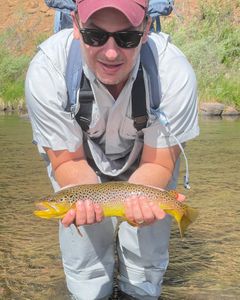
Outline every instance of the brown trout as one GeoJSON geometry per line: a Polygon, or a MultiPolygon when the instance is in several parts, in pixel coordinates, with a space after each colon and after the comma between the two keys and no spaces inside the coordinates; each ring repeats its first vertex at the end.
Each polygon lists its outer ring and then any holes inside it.
{"type": "Polygon", "coordinates": [[[173,216],[178,224],[181,236],[182,238],[186,229],[196,218],[198,214],[197,210],[177,200],[178,194],[176,191],[166,191],[156,188],[137,184],[133,184],[126,182],[110,182],[106,183],[80,185],[64,189],[50,196],[46,197],[35,203],[38,210],[34,211],[34,214],[39,217],[48,219],[53,218],[63,218],[70,208],[75,208],[76,202],[80,199],[84,201],[88,199],[102,206],[105,217],[120,217],[125,220],[128,221],[125,216],[124,211],[124,203],[125,199],[133,195],[144,196],[151,201],[156,202],[164,212],[173,216]]]}

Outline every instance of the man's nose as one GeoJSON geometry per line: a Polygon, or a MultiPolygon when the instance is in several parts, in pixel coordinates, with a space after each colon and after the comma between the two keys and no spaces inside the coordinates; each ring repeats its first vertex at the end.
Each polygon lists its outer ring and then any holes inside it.
{"type": "Polygon", "coordinates": [[[109,38],[104,46],[105,54],[106,58],[109,60],[115,60],[117,57],[119,53],[119,48],[116,43],[113,37],[109,37],[109,38]]]}

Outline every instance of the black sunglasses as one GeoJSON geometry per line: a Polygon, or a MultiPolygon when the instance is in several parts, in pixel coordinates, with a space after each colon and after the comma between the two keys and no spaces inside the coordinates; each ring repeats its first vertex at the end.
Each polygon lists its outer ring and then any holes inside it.
{"type": "Polygon", "coordinates": [[[104,45],[110,37],[113,37],[117,45],[122,48],[136,48],[139,44],[144,32],[140,31],[128,31],[108,32],[97,29],[90,29],[84,28],[86,29],[79,29],[82,35],[84,43],[86,43],[86,44],[94,47],[98,47],[104,45]]]}

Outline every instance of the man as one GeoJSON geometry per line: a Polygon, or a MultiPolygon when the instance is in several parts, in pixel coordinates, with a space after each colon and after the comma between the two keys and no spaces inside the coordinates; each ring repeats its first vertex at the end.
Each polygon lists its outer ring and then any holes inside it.
{"type": "MultiPolygon", "coordinates": [[[[63,30],[40,45],[40,49],[30,65],[26,81],[26,97],[33,130],[34,141],[48,163],[48,172],[55,190],[71,185],[94,183],[111,180],[127,180],[132,183],[138,183],[166,189],[175,188],[178,173],[180,149],[176,139],[181,144],[198,135],[196,89],[196,80],[191,67],[182,53],[170,43],[166,34],[148,34],[151,21],[146,15],[148,1],[142,0],[77,0],[78,13],[73,14],[74,30],[63,30]],[[170,125],[164,126],[150,108],[149,91],[147,91],[146,103],[148,114],[148,124],[140,133],[135,129],[131,115],[131,90],[139,68],[141,46],[149,39],[158,52],[157,59],[162,96],[160,106],[170,125]],[[80,40],[81,53],[83,61],[83,70],[91,85],[95,99],[92,110],[92,119],[89,130],[85,134],[73,117],[65,109],[67,102],[65,75],[68,54],[73,37],[80,40]]],[[[108,299],[112,292],[114,257],[113,243],[116,224],[115,218],[103,218],[102,208],[89,201],[84,202],[79,199],[76,210],[70,210],[60,224],[60,244],[67,285],[74,300],[108,299]],[[81,226],[82,239],[78,234],[74,224],[81,226]]],[[[171,219],[153,203],[142,197],[127,198],[125,210],[127,219],[141,226],[134,227],[123,221],[119,227],[117,243],[119,262],[119,288],[121,292],[120,299],[158,299],[161,292],[161,285],[168,263],[168,247],[171,219]]]]}

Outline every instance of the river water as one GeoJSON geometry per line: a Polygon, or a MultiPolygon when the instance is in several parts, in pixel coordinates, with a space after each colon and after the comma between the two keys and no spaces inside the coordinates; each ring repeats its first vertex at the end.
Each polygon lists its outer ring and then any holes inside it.
{"type": "MultiPolygon", "coordinates": [[[[240,299],[240,151],[240,119],[204,119],[200,121],[201,133],[200,137],[188,143],[186,150],[190,167],[191,191],[185,191],[179,184],[179,191],[184,193],[187,197],[189,205],[199,208],[200,215],[196,222],[189,229],[185,238],[181,241],[175,223],[173,226],[170,244],[170,262],[163,286],[162,300],[199,300],[240,299]]],[[[0,149],[1,153],[0,168],[0,299],[7,300],[13,299],[34,300],[67,300],[67,294],[58,243],[58,226],[56,221],[39,219],[33,216],[32,212],[34,208],[33,201],[47,194],[52,191],[47,176],[44,164],[38,155],[36,147],[31,144],[32,137],[30,123],[25,119],[12,115],[1,115],[0,120],[0,149]]],[[[182,163],[180,180],[184,174],[184,164],[182,163]]]]}

